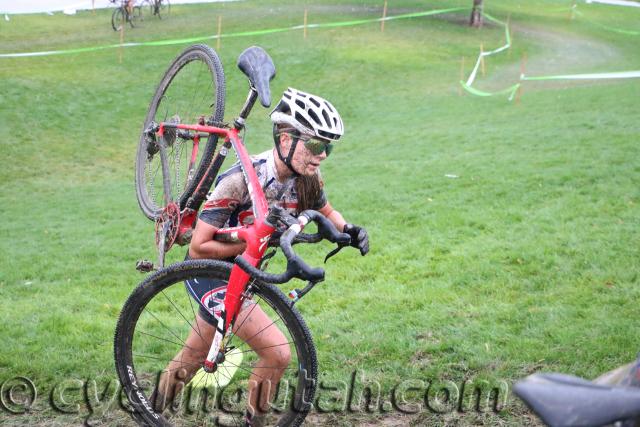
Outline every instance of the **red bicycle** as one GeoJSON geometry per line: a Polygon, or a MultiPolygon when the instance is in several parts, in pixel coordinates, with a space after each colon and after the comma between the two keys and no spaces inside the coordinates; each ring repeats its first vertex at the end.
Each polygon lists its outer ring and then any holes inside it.
{"type": "MultiPolygon", "coordinates": [[[[294,253],[291,245],[301,242],[313,243],[325,239],[343,246],[349,245],[350,235],[338,232],[330,221],[317,211],[307,210],[295,218],[277,206],[269,207],[240,134],[256,99],[265,107],[271,104],[269,83],[276,73],[272,60],[260,47],[249,48],[240,55],[237,66],[249,77],[249,94],[239,115],[231,125],[222,123],[225,94],[224,74],[216,53],[206,45],[195,45],[187,49],[173,61],[157,89],[143,127],[136,164],[136,188],[140,206],[146,216],[156,221],[156,240],[159,252],[159,267],[164,264],[164,255],[175,242],[188,243],[197,212],[230,149],[234,150],[239,160],[253,204],[254,221],[251,225],[218,230],[215,238],[224,241],[245,241],[247,250],[232,263],[216,260],[189,260],[156,270],[134,290],[123,307],[116,329],[114,349],[116,366],[120,381],[131,405],[131,416],[143,425],[242,425],[247,407],[248,381],[259,350],[248,346],[253,337],[241,341],[237,335],[246,322],[236,322],[238,313],[246,300],[254,301],[283,333],[291,357],[286,366],[272,367],[284,371],[282,379],[264,394],[269,401],[260,403],[262,410],[266,408],[269,425],[300,425],[312,406],[318,373],[315,347],[310,332],[294,304],[324,278],[324,269],[310,267],[294,253]],[[199,326],[194,321],[198,307],[183,283],[194,278],[215,279],[227,282],[225,299],[217,298],[217,289],[211,289],[208,301],[220,314],[208,355],[196,366],[175,358],[185,344],[185,337],[199,326]],[[280,274],[267,273],[262,269],[273,252],[266,253],[268,246],[280,246],[287,260],[287,270],[280,274]],[[153,394],[168,375],[176,380],[169,407],[158,409],[154,404],[153,394]],[[294,277],[308,282],[304,288],[292,290],[288,299],[274,284],[286,283],[294,277]],[[311,221],[319,226],[316,234],[305,234],[301,231],[311,221]],[[196,368],[202,369],[193,379],[184,374],[196,368]],[[200,151],[200,143],[204,138],[207,145],[200,151]]],[[[148,262],[137,265],[140,270],[152,270],[154,265],[148,262]]]]}

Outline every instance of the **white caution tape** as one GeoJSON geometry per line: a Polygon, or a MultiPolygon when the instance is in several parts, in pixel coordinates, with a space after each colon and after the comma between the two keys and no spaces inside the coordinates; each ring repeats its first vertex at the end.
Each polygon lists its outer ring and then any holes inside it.
{"type": "Polygon", "coordinates": [[[560,75],[549,76],[529,77],[522,74],[520,79],[523,81],[531,81],[554,80],[582,80],[607,79],[640,78],[640,71],[627,71],[625,72],[594,73],[586,74],[560,75]]]}
{"type": "Polygon", "coordinates": [[[623,6],[636,7],[640,7],[640,3],[636,2],[637,1],[621,0],[586,0],[586,3],[599,3],[613,5],[623,6]]]}

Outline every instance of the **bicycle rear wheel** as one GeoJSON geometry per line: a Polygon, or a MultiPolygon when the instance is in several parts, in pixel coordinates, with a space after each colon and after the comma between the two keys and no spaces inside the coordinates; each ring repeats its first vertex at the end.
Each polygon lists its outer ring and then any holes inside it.
{"type": "MultiPolygon", "coordinates": [[[[215,374],[193,373],[201,366],[185,362],[180,351],[185,345],[186,338],[191,332],[201,331],[199,324],[193,322],[199,306],[187,292],[183,281],[194,277],[227,281],[232,264],[211,260],[193,260],[173,265],[150,276],[135,289],[122,309],[116,330],[114,346],[116,366],[120,381],[132,407],[131,415],[140,424],[157,426],[180,425],[242,425],[247,407],[247,389],[250,373],[258,359],[254,349],[238,338],[243,327],[251,327],[248,321],[235,323],[234,333],[227,344],[227,361],[215,374]],[[169,405],[161,412],[155,411],[158,383],[166,379],[168,375],[173,375],[181,381],[181,390],[177,390],[169,405]],[[219,387],[221,380],[229,384],[219,387]]],[[[315,348],[309,331],[297,310],[289,305],[287,298],[273,284],[255,283],[249,286],[247,294],[255,303],[244,310],[250,310],[248,319],[259,307],[273,322],[249,338],[248,343],[268,328],[277,327],[282,333],[286,342],[278,346],[283,351],[289,350],[291,356],[287,366],[277,366],[284,371],[283,377],[273,389],[265,425],[292,426],[300,425],[311,408],[317,380],[317,364],[315,348]]]]}
{"type": "Polygon", "coordinates": [[[169,16],[171,7],[169,0],[156,0],[157,4],[157,8],[156,11],[157,15],[161,20],[164,16],[165,18],[169,16]]]}
{"type": "Polygon", "coordinates": [[[140,6],[134,6],[132,9],[131,13],[129,15],[129,22],[132,28],[136,28],[134,27],[139,24],[142,19],[142,10],[140,6]]]}
{"type": "MultiPolygon", "coordinates": [[[[161,213],[164,206],[164,193],[162,185],[162,175],[158,144],[161,140],[154,134],[145,132],[153,123],[158,124],[164,122],[190,124],[207,123],[219,123],[223,120],[225,97],[225,80],[221,62],[213,49],[201,44],[189,47],[172,62],[157,88],[150,105],[142,130],[137,150],[135,183],[137,198],[141,209],[148,218],[155,220],[161,213]]],[[[167,130],[164,137],[168,155],[172,196],[179,204],[181,211],[209,166],[218,138],[215,134],[208,137],[204,148],[196,146],[192,140],[183,138],[174,130],[167,130]]]]}

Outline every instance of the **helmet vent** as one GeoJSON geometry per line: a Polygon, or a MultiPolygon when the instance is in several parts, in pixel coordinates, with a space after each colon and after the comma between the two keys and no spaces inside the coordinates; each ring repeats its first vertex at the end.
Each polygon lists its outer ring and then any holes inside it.
{"type": "Polygon", "coordinates": [[[311,97],[310,99],[309,97],[310,102],[312,102],[316,107],[320,107],[321,105],[315,98],[311,97]]]}
{"type": "Polygon", "coordinates": [[[325,138],[333,140],[337,140],[339,137],[340,136],[333,133],[332,133],[320,130],[319,129],[318,134],[321,136],[325,138]]]}
{"type": "Polygon", "coordinates": [[[308,128],[313,129],[313,126],[310,126],[310,124],[307,119],[298,112],[296,112],[295,115],[295,119],[304,126],[308,128]]]}
{"type": "Polygon", "coordinates": [[[327,112],[323,108],[322,113],[322,114],[324,118],[325,122],[327,125],[331,125],[331,121],[327,112]]]}
{"type": "Polygon", "coordinates": [[[324,103],[327,108],[332,112],[335,112],[331,105],[327,102],[325,101],[324,103]]]}
{"type": "Polygon", "coordinates": [[[311,119],[317,123],[319,124],[321,123],[319,118],[317,114],[312,110],[309,110],[308,113],[311,119]]]}

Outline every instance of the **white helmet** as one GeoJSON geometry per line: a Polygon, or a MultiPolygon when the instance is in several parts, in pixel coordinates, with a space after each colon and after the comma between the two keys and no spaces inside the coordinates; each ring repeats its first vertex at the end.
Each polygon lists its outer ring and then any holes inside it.
{"type": "Polygon", "coordinates": [[[284,93],[282,98],[270,115],[271,119],[274,124],[286,124],[291,126],[303,134],[318,138],[329,142],[336,141],[343,135],[344,131],[343,123],[339,114],[333,105],[323,98],[297,90],[289,87],[284,93]]]}

